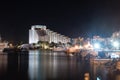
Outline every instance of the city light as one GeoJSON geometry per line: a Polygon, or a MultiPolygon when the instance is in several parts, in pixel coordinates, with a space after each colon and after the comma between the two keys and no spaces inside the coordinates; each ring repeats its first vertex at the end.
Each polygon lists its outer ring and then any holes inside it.
{"type": "Polygon", "coordinates": [[[118,48],[119,46],[119,42],[118,41],[114,41],[113,44],[114,47],[118,48]]]}
{"type": "Polygon", "coordinates": [[[99,43],[95,43],[94,46],[95,49],[100,49],[100,47],[101,47],[99,43]]]}
{"type": "Polygon", "coordinates": [[[101,80],[98,76],[97,79],[97,80],[101,80]]]}

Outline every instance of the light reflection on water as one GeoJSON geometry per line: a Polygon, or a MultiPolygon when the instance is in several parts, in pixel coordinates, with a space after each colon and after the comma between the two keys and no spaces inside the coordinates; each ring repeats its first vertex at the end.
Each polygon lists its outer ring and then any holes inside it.
{"type": "Polygon", "coordinates": [[[0,79],[5,80],[11,80],[9,79],[16,80],[84,80],[84,75],[85,73],[89,73],[90,77],[90,80],[97,80],[98,77],[101,80],[119,80],[119,78],[120,72],[116,71],[113,72],[109,69],[107,69],[103,66],[105,65],[89,63],[89,61],[82,60],[78,55],[77,57],[75,56],[69,57],[62,52],[55,52],[45,51],[35,50],[33,51],[29,51],[29,55],[28,53],[26,54],[23,53],[19,54],[11,53],[13,54],[0,54],[0,79]]]}
{"type": "Polygon", "coordinates": [[[30,54],[29,57],[29,76],[31,80],[38,79],[44,80],[51,79],[60,79],[58,78],[64,79],[65,77],[65,79],[69,76],[73,76],[75,71],[72,70],[76,69],[74,67],[75,62],[74,64],[74,59],[68,62],[68,59],[71,59],[69,58],[67,58],[65,54],[63,53],[61,54],[62,58],[61,56],[60,58],[60,53],[54,52],[56,53],[45,53],[44,55],[40,53],[41,54],[37,54],[40,52],[38,51],[30,51],[29,54],[30,54]],[[64,57],[63,55],[64,54],[64,57]],[[68,75],[69,74],[71,75],[68,75]]]}
{"type": "Polygon", "coordinates": [[[0,55],[0,76],[4,74],[5,74],[5,73],[7,70],[7,56],[6,55],[2,55],[1,57],[0,55]]]}

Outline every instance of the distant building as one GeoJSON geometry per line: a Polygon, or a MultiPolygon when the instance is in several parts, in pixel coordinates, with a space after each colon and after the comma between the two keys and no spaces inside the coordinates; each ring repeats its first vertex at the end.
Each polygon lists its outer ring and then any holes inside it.
{"type": "Polygon", "coordinates": [[[72,41],[71,41],[73,45],[80,44],[78,45],[82,45],[84,41],[84,38],[80,37],[76,38],[72,38],[72,41]]]}
{"type": "Polygon", "coordinates": [[[120,31],[116,32],[114,32],[111,37],[111,38],[116,39],[120,39],[120,31]]]}
{"type": "Polygon", "coordinates": [[[30,45],[32,43],[37,43],[39,41],[48,41],[50,44],[52,42],[57,43],[61,42],[62,43],[67,43],[71,41],[71,39],[70,38],[60,34],[56,32],[52,31],[49,29],[47,29],[47,27],[43,25],[33,25],[29,31],[29,41],[30,45]]]}

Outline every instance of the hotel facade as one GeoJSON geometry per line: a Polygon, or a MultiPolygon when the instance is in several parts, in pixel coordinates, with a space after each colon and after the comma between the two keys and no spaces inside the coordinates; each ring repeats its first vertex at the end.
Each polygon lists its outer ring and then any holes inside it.
{"type": "Polygon", "coordinates": [[[57,43],[62,42],[60,43],[65,43],[65,44],[71,41],[71,38],[68,37],[60,34],[49,29],[47,29],[47,27],[43,25],[33,25],[29,31],[29,44],[36,43],[38,43],[38,41],[46,41],[50,43],[52,42],[57,43]]]}

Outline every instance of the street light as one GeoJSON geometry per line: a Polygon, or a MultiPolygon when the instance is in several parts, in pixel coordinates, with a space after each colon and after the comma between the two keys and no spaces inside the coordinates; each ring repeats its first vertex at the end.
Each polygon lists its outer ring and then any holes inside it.
{"type": "Polygon", "coordinates": [[[118,41],[114,41],[112,45],[114,45],[112,46],[118,49],[119,47],[119,42],[118,41]]]}
{"type": "Polygon", "coordinates": [[[99,43],[94,43],[94,48],[96,49],[100,49],[101,47],[99,43]]]}

